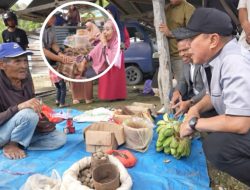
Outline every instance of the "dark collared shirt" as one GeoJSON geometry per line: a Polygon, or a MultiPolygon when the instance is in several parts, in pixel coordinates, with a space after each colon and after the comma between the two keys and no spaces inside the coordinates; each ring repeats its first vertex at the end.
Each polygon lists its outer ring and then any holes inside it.
{"type": "Polygon", "coordinates": [[[32,81],[30,77],[22,81],[22,85],[21,89],[17,89],[12,85],[10,81],[2,70],[0,70],[0,126],[7,121],[18,112],[18,108],[17,105],[28,100],[33,98],[35,96],[33,90],[33,86],[32,81]]]}

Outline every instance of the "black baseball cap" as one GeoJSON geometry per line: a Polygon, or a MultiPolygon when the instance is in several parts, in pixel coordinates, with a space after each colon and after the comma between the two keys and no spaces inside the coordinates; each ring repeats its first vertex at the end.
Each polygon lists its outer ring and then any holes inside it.
{"type": "Polygon", "coordinates": [[[225,13],[219,10],[212,8],[199,8],[194,11],[194,12],[189,21],[186,28],[179,28],[172,31],[173,36],[178,40],[181,40],[193,37],[203,33],[207,34],[216,33],[222,36],[228,36],[232,34],[233,28],[231,20],[229,16],[225,13]]]}

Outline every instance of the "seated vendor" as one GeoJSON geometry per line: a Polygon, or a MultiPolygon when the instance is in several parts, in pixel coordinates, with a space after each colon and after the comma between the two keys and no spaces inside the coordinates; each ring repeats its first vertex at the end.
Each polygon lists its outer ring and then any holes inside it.
{"type": "Polygon", "coordinates": [[[41,133],[36,130],[42,106],[39,100],[35,98],[32,81],[28,76],[28,61],[27,56],[33,53],[29,51],[23,51],[21,47],[16,43],[4,43],[0,45],[0,90],[1,94],[0,99],[0,147],[3,148],[3,155],[10,159],[21,159],[26,157],[25,149],[32,150],[53,150],[59,148],[64,145],[66,141],[66,137],[64,133],[54,130],[51,132],[41,133]]]}

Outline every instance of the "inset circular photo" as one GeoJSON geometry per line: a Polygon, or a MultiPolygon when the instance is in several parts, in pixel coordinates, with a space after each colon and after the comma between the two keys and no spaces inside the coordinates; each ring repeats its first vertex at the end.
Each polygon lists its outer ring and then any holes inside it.
{"type": "Polygon", "coordinates": [[[66,80],[74,82],[85,82],[94,80],[100,77],[110,70],[114,64],[121,62],[120,37],[120,33],[117,25],[111,14],[101,7],[93,3],[82,1],[74,1],[62,5],[50,13],[43,24],[40,36],[41,53],[44,60],[50,70],[50,78],[55,79],[60,77],[66,80]]]}

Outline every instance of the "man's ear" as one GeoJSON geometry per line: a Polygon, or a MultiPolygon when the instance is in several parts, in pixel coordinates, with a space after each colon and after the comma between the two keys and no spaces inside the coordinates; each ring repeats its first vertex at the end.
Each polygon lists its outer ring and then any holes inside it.
{"type": "Polygon", "coordinates": [[[4,63],[1,59],[0,62],[0,70],[4,70],[4,63]]]}
{"type": "Polygon", "coordinates": [[[212,34],[210,34],[210,48],[213,49],[217,47],[220,41],[220,36],[216,33],[212,34]]]}

